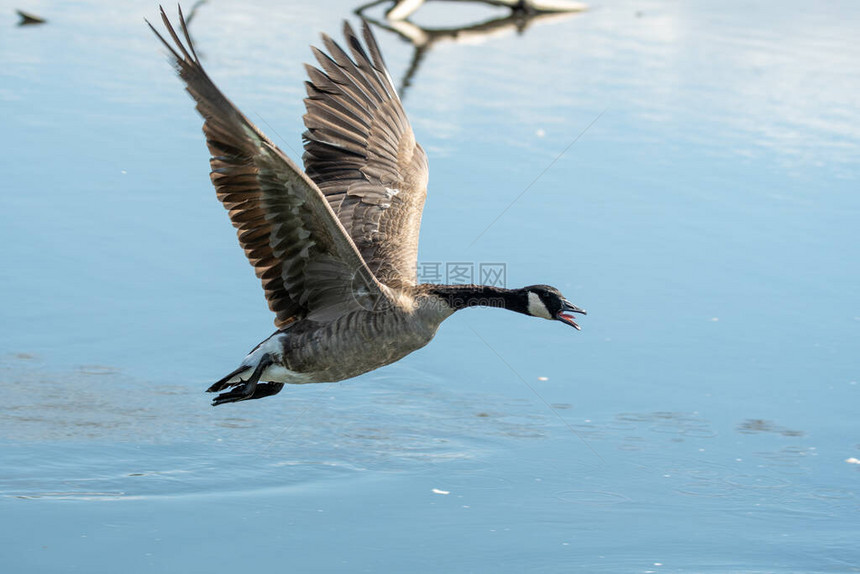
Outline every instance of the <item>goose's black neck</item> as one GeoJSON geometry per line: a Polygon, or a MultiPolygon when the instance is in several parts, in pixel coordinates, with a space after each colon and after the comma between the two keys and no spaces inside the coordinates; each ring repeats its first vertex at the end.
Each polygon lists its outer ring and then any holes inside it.
{"type": "Polygon", "coordinates": [[[482,306],[502,308],[527,314],[528,298],[526,290],[520,289],[506,289],[498,287],[483,285],[427,285],[429,293],[441,298],[448,306],[456,311],[467,307],[482,306]]]}

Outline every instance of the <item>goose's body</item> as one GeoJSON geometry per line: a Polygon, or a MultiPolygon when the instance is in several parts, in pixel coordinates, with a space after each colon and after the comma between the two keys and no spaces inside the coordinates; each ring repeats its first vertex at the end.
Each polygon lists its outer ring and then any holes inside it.
{"type": "Polygon", "coordinates": [[[313,49],[322,70],[308,66],[304,171],[300,169],[227,100],[205,73],[196,55],[180,10],[181,41],[162,9],[162,19],[174,45],[155,32],[170,51],[173,62],[204,119],[203,128],[212,157],[212,182],[238,233],[239,240],[263,285],[278,330],[248,354],[237,369],[207,389],[212,392],[232,389],[217,396],[214,405],[276,394],[286,383],[301,384],[344,380],[394,362],[429,343],[442,321],[461,308],[472,306],[496,306],[577,326],[570,313],[584,313],[553,288],[541,285],[514,290],[486,286],[417,284],[416,269],[418,237],[428,177],[426,154],[416,141],[372,33],[365,23],[362,43],[347,23],[343,30],[352,58],[327,36],[322,39],[329,54],[313,49]]]}
{"type": "Polygon", "coordinates": [[[414,309],[402,308],[381,312],[358,310],[328,322],[300,321],[276,332],[256,347],[243,361],[244,372],[235,374],[218,384],[228,384],[246,376],[265,354],[275,361],[261,375],[260,380],[283,383],[301,383],[332,382],[351,378],[394,362],[429,343],[441,323],[454,310],[427,297],[415,297],[418,306],[414,309]],[[342,335],[350,332],[349,338],[342,335]]]}

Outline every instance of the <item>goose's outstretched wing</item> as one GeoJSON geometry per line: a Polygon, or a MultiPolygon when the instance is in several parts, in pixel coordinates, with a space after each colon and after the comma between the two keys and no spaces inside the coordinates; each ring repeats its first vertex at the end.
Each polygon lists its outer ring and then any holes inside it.
{"type": "Polygon", "coordinates": [[[400,100],[368,24],[363,22],[364,47],[348,23],[344,23],[344,36],[352,58],[325,34],[322,39],[328,54],[313,48],[321,69],[306,66],[311,81],[307,82],[305,149],[303,159],[307,173],[319,187],[377,279],[390,286],[415,284],[419,231],[428,178],[427,160],[424,151],[416,141],[400,100]]]}
{"type": "Polygon", "coordinates": [[[378,282],[367,267],[352,241],[316,185],[224,96],[205,73],[195,52],[180,9],[180,26],[186,43],[179,38],[162,8],[161,17],[174,46],[168,43],[150,23],[152,29],[170,51],[172,61],[204,120],[203,129],[211,155],[211,178],[221,201],[238,231],[239,241],[263,285],[270,309],[276,313],[275,326],[281,328],[300,318],[327,320],[357,308],[376,308],[388,301],[387,289],[378,282]]]}

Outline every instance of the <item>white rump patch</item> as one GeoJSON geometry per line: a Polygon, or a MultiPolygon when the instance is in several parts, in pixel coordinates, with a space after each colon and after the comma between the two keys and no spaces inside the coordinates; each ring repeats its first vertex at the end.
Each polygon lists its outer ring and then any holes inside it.
{"type": "Polygon", "coordinates": [[[248,366],[248,370],[244,371],[229,381],[233,383],[241,379],[247,379],[253,370],[257,366],[264,355],[269,354],[276,362],[265,368],[260,378],[260,382],[280,382],[298,384],[313,382],[312,377],[305,373],[296,373],[284,367],[281,363],[283,356],[283,345],[282,338],[289,336],[282,332],[276,332],[260,344],[243,359],[242,365],[248,366]]]}
{"type": "Polygon", "coordinates": [[[540,298],[535,292],[529,291],[528,296],[528,311],[530,315],[547,319],[552,319],[552,317],[548,310],[540,298]]]}
{"type": "Polygon", "coordinates": [[[277,360],[281,358],[283,353],[283,346],[281,339],[285,333],[277,332],[262,342],[250,353],[244,359],[243,364],[254,367],[258,364],[264,354],[268,354],[277,360]]]}

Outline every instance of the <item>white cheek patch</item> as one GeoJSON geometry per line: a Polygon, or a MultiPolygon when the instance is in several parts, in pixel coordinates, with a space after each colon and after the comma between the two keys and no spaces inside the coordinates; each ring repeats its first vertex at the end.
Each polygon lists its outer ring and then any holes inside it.
{"type": "Polygon", "coordinates": [[[528,311],[530,315],[547,319],[552,319],[552,317],[548,310],[537,294],[530,291],[528,294],[528,311]]]}

